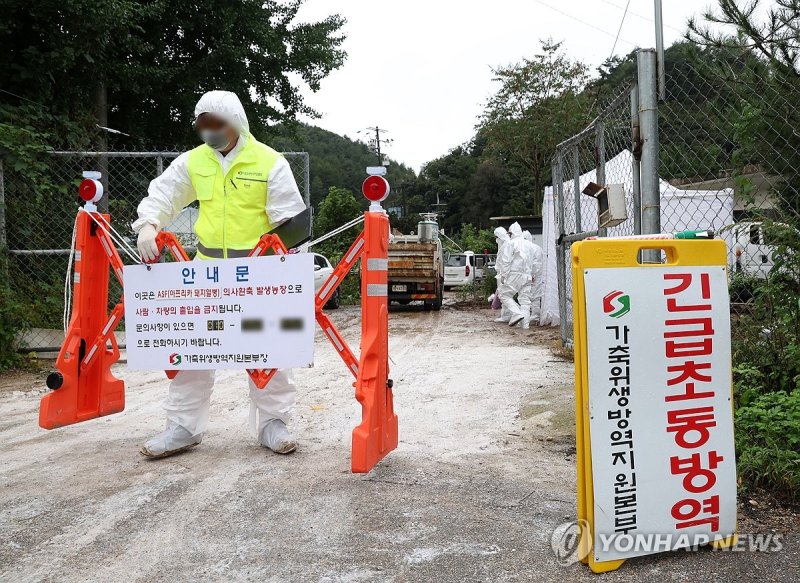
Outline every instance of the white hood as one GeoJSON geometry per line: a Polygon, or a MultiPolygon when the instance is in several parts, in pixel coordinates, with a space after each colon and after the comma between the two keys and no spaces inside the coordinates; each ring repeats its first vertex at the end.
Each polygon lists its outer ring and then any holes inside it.
{"type": "Polygon", "coordinates": [[[196,120],[202,113],[209,113],[214,115],[223,119],[241,134],[245,135],[249,134],[249,124],[243,107],[239,99],[235,93],[227,91],[215,90],[206,93],[201,97],[195,107],[194,115],[196,120]]]}

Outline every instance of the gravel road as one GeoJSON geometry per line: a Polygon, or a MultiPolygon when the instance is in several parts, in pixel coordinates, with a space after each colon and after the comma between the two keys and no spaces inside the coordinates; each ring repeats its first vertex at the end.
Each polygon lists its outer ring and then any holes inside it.
{"type": "MultiPolygon", "coordinates": [[[[492,312],[481,307],[449,305],[440,312],[400,311],[390,315],[395,402],[400,421],[400,446],[366,476],[349,473],[349,434],[361,416],[347,371],[325,339],[318,334],[316,368],[296,371],[300,390],[293,426],[302,446],[296,454],[282,458],[258,446],[249,435],[246,382],[242,372],[220,371],[212,403],[210,428],[202,444],[188,453],[155,462],[139,456],[138,446],[164,426],[159,403],[167,389],[163,372],[131,372],[120,364],[116,371],[127,384],[127,410],[121,414],[49,432],[37,428],[37,413],[44,373],[0,376],[0,581],[344,581],[596,581],[583,565],[559,566],[550,545],[554,527],[575,518],[574,406],[571,363],[554,355],[555,330],[513,330],[491,322],[492,312]]],[[[619,571],[603,576],[603,581],[797,581],[800,568],[797,514],[781,509],[765,509],[754,501],[740,514],[742,531],[784,534],[782,552],[676,552],[628,561],[619,571]]],[[[344,308],[331,314],[355,348],[360,327],[357,308],[344,308]]]]}

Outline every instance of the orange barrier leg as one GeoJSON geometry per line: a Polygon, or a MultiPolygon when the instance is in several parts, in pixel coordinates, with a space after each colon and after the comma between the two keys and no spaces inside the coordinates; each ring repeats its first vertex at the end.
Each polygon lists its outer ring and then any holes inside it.
{"type": "Polygon", "coordinates": [[[359,369],[358,362],[350,348],[332,321],[322,310],[336,290],[341,284],[347,274],[363,255],[365,242],[363,232],[357,237],[318,292],[315,304],[316,319],[318,324],[340,356],[350,372],[357,378],[359,369]]]}
{"type": "Polygon", "coordinates": [[[366,473],[398,445],[398,419],[393,410],[392,382],[388,377],[388,255],[389,219],[383,212],[366,212],[365,217],[364,241],[365,246],[362,258],[362,328],[361,351],[356,387],[356,397],[362,407],[362,422],[353,430],[351,470],[355,473],[366,473]]]}
{"type": "Polygon", "coordinates": [[[66,337],[56,363],[57,370],[48,377],[48,387],[54,390],[43,397],[40,404],[39,425],[47,430],[122,411],[124,407],[124,382],[112,375],[110,368],[119,359],[119,350],[112,329],[105,329],[110,326],[115,327],[120,314],[117,309],[109,318],[107,307],[110,260],[104,247],[102,233],[86,211],[78,214],[77,223],[73,293],[74,305],[66,337]]]}

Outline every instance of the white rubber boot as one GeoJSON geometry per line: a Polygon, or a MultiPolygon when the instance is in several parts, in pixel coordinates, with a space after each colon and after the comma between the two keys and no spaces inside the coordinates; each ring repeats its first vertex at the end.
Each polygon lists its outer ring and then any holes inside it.
{"type": "Polygon", "coordinates": [[[173,422],[168,422],[166,430],[158,434],[145,443],[141,448],[140,453],[145,456],[154,459],[164,458],[186,450],[200,444],[202,440],[203,434],[191,435],[189,431],[178,425],[173,422]]]}
{"type": "Polygon", "coordinates": [[[296,440],[289,431],[285,423],[279,419],[273,419],[267,423],[262,430],[259,441],[264,446],[279,454],[288,454],[296,451],[298,445],[296,440]]]}

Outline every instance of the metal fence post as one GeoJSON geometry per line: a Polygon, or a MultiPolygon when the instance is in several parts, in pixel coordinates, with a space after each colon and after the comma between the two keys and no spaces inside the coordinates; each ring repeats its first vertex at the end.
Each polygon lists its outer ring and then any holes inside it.
{"type": "MultiPolygon", "coordinates": [[[[598,118],[596,125],[595,144],[597,160],[596,175],[597,183],[602,186],[606,186],[606,178],[605,165],[606,161],[605,142],[605,122],[598,118]]],[[[607,228],[598,226],[598,235],[604,238],[607,234],[607,228]]],[[[576,203],[579,204],[580,200],[576,199],[576,203]]]]}
{"type": "Polygon", "coordinates": [[[642,234],[641,214],[641,193],[639,153],[636,151],[640,142],[641,137],[640,133],[639,114],[638,85],[635,84],[631,90],[630,95],[631,125],[632,174],[632,179],[633,193],[632,191],[633,204],[634,234],[638,235],[642,234]]]}
{"type": "Polygon", "coordinates": [[[641,225],[643,234],[652,234],[661,232],[660,209],[659,163],[659,151],[657,89],[657,75],[656,52],[652,48],[637,51],[637,60],[639,115],[640,131],[642,143],[641,168],[641,225]]]}
{"type": "Polygon", "coordinates": [[[3,163],[0,158],[0,248],[4,253],[7,246],[5,200],[5,189],[3,163]]]}
{"type": "Polygon", "coordinates": [[[4,285],[10,286],[10,282],[8,276],[8,261],[9,257],[7,249],[6,220],[5,191],[4,172],[2,159],[0,159],[0,266],[2,266],[3,274],[2,272],[4,285]]]}
{"type": "Polygon", "coordinates": [[[580,159],[578,145],[576,144],[572,147],[573,159],[573,172],[574,184],[573,188],[575,200],[575,232],[578,233],[583,231],[582,226],[581,205],[581,201],[580,197],[581,193],[580,182],[580,159]]]}
{"type": "Polygon", "coordinates": [[[159,176],[164,172],[163,157],[160,155],[158,155],[156,160],[157,168],[157,176],[159,176]]]}
{"type": "Polygon", "coordinates": [[[310,179],[310,154],[307,152],[305,152],[304,159],[304,192],[306,207],[311,207],[310,179]]]}
{"type": "Polygon", "coordinates": [[[567,295],[570,291],[566,289],[567,280],[566,275],[565,255],[566,250],[563,238],[565,231],[565,223],[564,219],[565,209],[562,172],[563,166],[563,159],[560,151],[557,151],[553,164],[553,187],[554,205],[557,204],[558,234],[556,245],[557,258],[556,258],[559,298],[560,327],[562,344],[567,347],[571,337],[568,330],[567,313],[567,295]]]}

